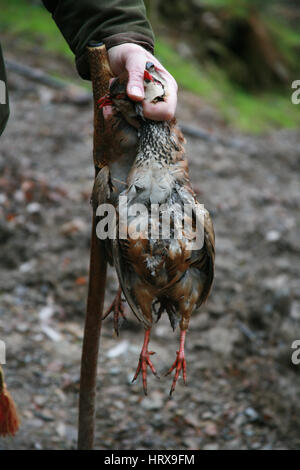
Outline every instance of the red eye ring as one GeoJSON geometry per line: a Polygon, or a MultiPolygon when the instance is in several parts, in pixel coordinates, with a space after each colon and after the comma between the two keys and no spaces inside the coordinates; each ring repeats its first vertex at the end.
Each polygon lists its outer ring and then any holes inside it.
{"type": "Polygon", "coordinates": [[[154,80],[151,74],[146,70],[144,72],[144,80],[149,82],[151,82],[149,81],[154,82],[154,80]]]}

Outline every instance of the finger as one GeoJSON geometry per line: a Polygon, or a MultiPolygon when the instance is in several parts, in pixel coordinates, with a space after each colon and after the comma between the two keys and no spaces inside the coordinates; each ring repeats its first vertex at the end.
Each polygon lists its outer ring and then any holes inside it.
{"type": "Polygon", "coordinates": [[[144,73],[146,61],[146,56],[143,52],[139,54],[135,53],[136,54],[129,54],[126,60],[125,67],[127,69],[129,76],[127,86],[127,93],[130,98],[136,101],[142,101],[144,98],[144,73]]]}
{"type": "Polygon", "coordinates": [[[174,117],[176,108],[176,96],[175,98],[166,100],[168,101],[155,103],[143,102],[143,106],[144,116],[149,119],[154,120],[161,121],[166,120],[170,120],[174,117]]]}

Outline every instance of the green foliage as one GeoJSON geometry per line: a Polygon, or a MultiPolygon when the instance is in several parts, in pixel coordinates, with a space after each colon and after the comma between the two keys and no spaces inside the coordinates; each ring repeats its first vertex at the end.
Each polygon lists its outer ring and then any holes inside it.
{"type": "Polygon", "coordinates": [[[275,18],[271,16],[265,15],[264,17],[264,21],[272,35],[272,37],[278,49],[288,64],[290,69],[298,72],[300,77],[300,64],[299,60],[300,46],[300,27],[295,28],[291,28],[283,18],[275,18]]]}
{"type": "Polygon", "coordinates": [[[223,8],[230,11],[236,15],[243,16],[247,14],[249,7],[250,2],[247,0],[204,0],[203,5],[214,8],[223,8]]]}
{"type": "Polygon", "coordinates": [[[38,4],[33,4],[25,0],[0,0],[0,30],[8,32],[13,35],[20,35],[25,44],[31,44],[35,42],[38,44],[42,44],[45,50],[59,53],[71,58],[73,55],[63,38],[58,32],[58,28],[52,19],[50,13],[42,6],[38,4]]]}
{"type": "Polygon", "coordinates": [[[182,59],[175,50],[164,41],[156,37],[155,50],[156,56],[161,60],[164,65],[177,81],[180,86],[188,90],[203,96],[211,96],[214,92],[214,87],[204,71],[201,71],[200,67],[191,61],[182,59]]]}
{"type": "Polygon", "coordinates": [[[292,90],[287,90],[286,93],[280,92],[274,92],[259,94],[252,94],[244,89],[239,87],[227,78],[226,73],[215,67],[209,66],[202,68],[197,64],[180,58],[176,52],[165,42],[157,39],[156,44],[156,54],[165,66],[175,78],[180,87],[184,88],[201,96],[207,101],[219,109],[222,115],[227,122],[246,132],[260,133],[268,130],[274,127],[300,127],[300,111],[299,106],[291,104],[291,94],[292,90]]]}

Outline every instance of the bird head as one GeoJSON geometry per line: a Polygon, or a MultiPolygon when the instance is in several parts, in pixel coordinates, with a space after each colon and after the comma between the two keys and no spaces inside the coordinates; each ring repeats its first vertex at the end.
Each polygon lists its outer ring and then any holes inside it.
{"type": "Polygon", "coordinates": [[[152,102],[150,103],[155,103],[159,101],[164,101],[166,96],[166,83],[165,81],[156,68],[152,62],[146,62],[146,68],[144,72],[144,81],[145,101],[152,102]]]}
{"type": "MultiPolygon", "coordinates": [[[[109,92],[98,101],[99,108],[110,105],[114,107],[118,111],[119,111],[128,122],[135,127],[139,127],[140,123],[140,118],[144,120],[142,106],[141,102],[134,101],[129,98],[126,91],[128,79],[128,74],[126,70],[119,77],[112,80],[109,88],[109,92]]],[[[147,62],[144,74],[144,85],[145,101],[154,103],[164,100],[166,95],[166,88],[164,80],[156,69],[153,63],[147,62]]]]}

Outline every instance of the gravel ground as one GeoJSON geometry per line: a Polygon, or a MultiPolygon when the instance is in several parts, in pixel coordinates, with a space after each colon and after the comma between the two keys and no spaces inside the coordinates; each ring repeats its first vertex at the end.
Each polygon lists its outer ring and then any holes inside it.
{"type": "MultiPolygon", "coordinates": [[[[212,141],[187,137],[186,149],[189,157],[192,179],[199,198],[212,214],[216,235],[216,276],[212,294],[207,304],[191,319],[186,348],[188,386],[180,378],[172,400],[168,396],[172,378],[163,375],[174,361],[180,332],[174,333],[164,315],[153,329],[151,349],[156,351],[153,361],[160,375],[160,380],[149,374],[148,397],[143,396],[141,379],[131,385],[143,339],[143,330],[127,308],[128,321],[121,326],[119,339],[114,337],[112,317],[104,321],[99,362],[96,443],[98,449],[300,449],[299,404],[300,368],[291,364],[292,342],[300,338],[299,247],[299,205],[300,131],[277,131],[258,137],[243,135],[226,127],[215,112],[196,97],[181,91],[177,115],[180,121],[202,128],[216,138],[212,141]]],[[[10,122],[0,142],[0,338],[6,341],[7,352],[6,379],[19,408],[22,424],[16,438],[0,439],[1,449],[74,449],[76,445],[77,411],[82,336],[86,301],[91,212],[89,200],[93,177],[92,154],[92,109],[61,102],[59,93],[11,74],[9,78],[12,107],[10,122]]],[[[48,59],[40,54],[20,57],[25,63],[72,74],[64,62],[48,59]]],[[[117,289],[116,275],[110,268],[105,305],[110,304],[117,289]]],[[[8,57],[20,58],[11,43],[8,57]]]]}

